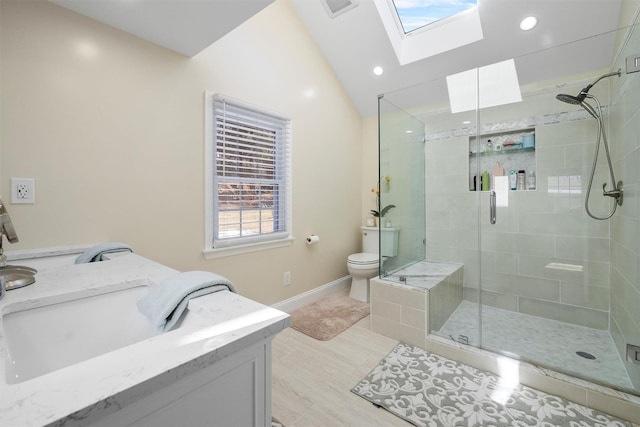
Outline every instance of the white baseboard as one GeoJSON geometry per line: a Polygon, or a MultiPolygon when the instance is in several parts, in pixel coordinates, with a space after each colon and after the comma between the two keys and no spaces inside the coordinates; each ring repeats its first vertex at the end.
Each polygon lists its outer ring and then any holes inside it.
{"type": "Polygon", "coordinates": [[[326,296],[348,288],[351,282],[351,275],[346,276],[341,278],[288,299],[271,305],[271,307],[290,314],[292,312],[304,306],[314,302],[326,296]]]}

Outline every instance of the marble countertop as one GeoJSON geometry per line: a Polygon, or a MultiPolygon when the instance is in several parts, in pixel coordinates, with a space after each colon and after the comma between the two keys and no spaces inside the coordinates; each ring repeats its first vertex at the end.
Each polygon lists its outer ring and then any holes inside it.
{"type": "MultiPolygon", "coordinates": [[[[289,315],[228,291],[223,291],[193,299],[189,302],[188,311],[179,328],[82,362],[15,384],[8,384],[5,375],[7,353],[1,322],[0,329],[0,426],[85,425],[123,407],[171,382],[197,371],[265,338],[271,337],[289,326],[289,315]]],[[[1,314],[38,306],[43,299],[65,301],[72,295],[76,297],[143,285],[153,286],[177,271],[134,254],[127,254],[108,261],[77,265],[71,264],[41,268],[33,285],[7,292],[0,304],[1,314]]],[[[28,259],[10,263],[29,265],[28,259]]]]}
{"type": "Polygon", "coordinates": [[[409,266],[393,272],[387,276],[380,277],[380,279],[385,281],[391,286],[402,288],[408,288],[422,292],[427,292],[457,271],[463,267],[463,264],[450,262],[432,261],[419,261],[409,266]]]}

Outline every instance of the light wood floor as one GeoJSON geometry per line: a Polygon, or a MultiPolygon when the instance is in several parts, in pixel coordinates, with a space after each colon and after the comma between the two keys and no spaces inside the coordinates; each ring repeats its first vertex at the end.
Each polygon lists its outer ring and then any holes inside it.
{"type": "Polygon", "coordinates": [[[290,328],[277,335],[273,342],[272,385],[272,415],[287,427],[328,426],[410,426],[410,424],[380,408],[376,408],[370,402],[350,392],[351,388],[372,370],[396,345],[397,341],[375,333],[369,329],[368,317],[329,341],[318,341],[290,328]]]}

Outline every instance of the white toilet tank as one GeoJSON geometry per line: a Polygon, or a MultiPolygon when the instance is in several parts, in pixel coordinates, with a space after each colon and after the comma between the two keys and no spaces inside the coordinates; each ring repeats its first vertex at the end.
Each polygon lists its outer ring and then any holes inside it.
{"type": "Polygon", "coordinates": [[[384,228],[378,229],[377,227],[366,227],[361,227],[362,239],[362,251],[365,253],[379,253],[379,229],[382,233],[382,246],[381,255],[387,257],[397,256],[398,250],[398,243],[399,229],[395,228],[384,228]]]}

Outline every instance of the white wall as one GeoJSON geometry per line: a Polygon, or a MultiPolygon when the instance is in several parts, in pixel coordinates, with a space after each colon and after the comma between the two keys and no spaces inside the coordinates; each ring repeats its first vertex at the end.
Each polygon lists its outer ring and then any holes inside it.
{"type": "Polygon", "coordinates": [[[181,270],[197,269],[219,272],[235,282],[240,293],[269,305],[347,275],[346,257],[360,248],[358,229],[362,216],[362,120],[325,60],[286,0],[277,1],[192,59],[183,56],[44,1],[1,1],[1,62],[0,183],[5,202],[9,201],[11,177],[36,178],[36,205],[8,205],[21,243],[5,246],[5,251],[107,241],[128,241],[139,254],[181,270]],[[203,94],[205,90],[221,93],[292,116],[293,124],[293,227],[295,243],[288,247],[207,261],[203,258],[203,94]],[[303,238],[312,232],[322,237],[319,245],[307,247],[303,238]],[[283,285],[283,271],[292,271],[293,284],[288,288],[283,285]]]}

